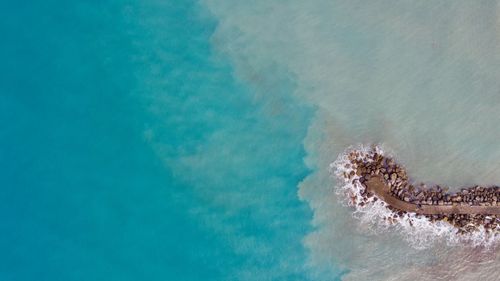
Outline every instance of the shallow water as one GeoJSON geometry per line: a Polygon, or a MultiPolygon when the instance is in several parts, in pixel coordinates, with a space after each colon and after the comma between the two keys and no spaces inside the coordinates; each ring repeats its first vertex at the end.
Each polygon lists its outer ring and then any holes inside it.
{"type": "Polygon", "coordinates": [[[383,143],[399,157],[416,178],[426,181],[439,182],[455,186],[477,183],[500,183],[500,174],[494,173],[500,166],[500,150],[496,140],[499,136],[497,111],[500,105],[499,58],[499,32],[498,5],[493,1],[479,6],[475,3],[451,1],[440,3],[391,3],[384,1],[372,1],[368,4],[355,1],[293,1],[286,6],[263,0],[261,4],[224,5],[224,1],[209,1],[215,13],[223,19],[214,40],[222,51],[232,55],[242,75],[249,69],[259,72],[273,65],[280,65],[297,78],[296,96],[318,107],[319,122],[328,122],[321,130],[333,134],[328,136],[330,145],[335,146],[331,158],[348,145],[360,142],[372,142],[383,143]]]}
{"type": "Polygon", "coordinates": [[[174,2],[156,1],[85,1],[69,4],[51,0],[38,3],[0,3],[0,25],[4,39],[0,47],[0,122],[0,153],[2,160],[0,195],[1,230],[0,235],[0,280],[248,280],[307,279],[306,252],[301,240],[310,229],[311,212],[305,203],[298,200],[296,186],[309,172],[302,160],[305,153],[302,145],[311,111],[287,96],[293,84],[286,80],[269,82],[266,88],[274,91],[276,101],[257,99],[254,94],[258,89],[237,79],[227,58],[214,53],[210,40],[218,21],[195,1],[174,2]]]}
{"type": "Polygon", "coordinates": [[[480,4],[467,1],[421,2],[353,1],[291,1],[286,4],[267,1],[234,4],[213,0],[207,0],[207,5],[221,21],[212,40],[221,52],[232,57],[239,76],[253,83],[252,73],[265,73],[272,68],[282,69],[297,82],[293,95],[316,109],[305,140],[306,163],[315,171],[299,185],[299,196],[310,205],[314,212],[313,224],[318,228],[306,236],[305,242],[311,251],[310,262],[319,272],[339,263],[349,270],[345,280],[409,280],[418,279],[469,280],[473,278],[495,280],[498,275],[498,261],[495,250],[485,251],[452,247],[438,241],[427,251],[415,250],[398,235],[391,232],[381,235],[371,234],[367,227],[352,219],[350,210],[342,206],[334,195],[335,183],[327,168],[349,145],[377,143],[406,166],[410,176],[415,180],[451,186],[451,190],[474,184],[498,184],[500,180],[500,142],[499,115],[495,113],[500,109],[500,30],[499,3],[495,1],[480,4]]]}
{"type": "Polygon", "coordinates": [[[407,1],[266,1],[126,1],[104,1],[63,4],[58,1],[0,4],[0,27],[4,40],[0,47],[0,122],[0,156],[4,159],[0,175],[0,211],[2,215],[0,280],[338,280],[495,280],[500,273],[497,249],[456,245],[437,239],[422,250],[411,243],[413,234],[360,222],[335,194],[339,185],[328,168],[349,145],[377,143],[404,164],[413,179],[458,187],[473,184],[500,184],[500,128],[500,41],[500,6],[498,2],[443,1],[439,3],[407,1]]]}

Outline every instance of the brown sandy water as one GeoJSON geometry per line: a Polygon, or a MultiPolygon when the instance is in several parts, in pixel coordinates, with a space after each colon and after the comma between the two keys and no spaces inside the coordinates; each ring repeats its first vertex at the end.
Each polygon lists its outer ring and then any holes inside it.
{"type": "MultiPolygon", "coordinates": [[[[289,93],[315,109],[315,115],[311,118],[307,137],[304,141],[306,163],[313,172],[299,185],[298,195],[310,206],[314,214],[311,223],[315,229],[303,239],[309,254],[309,267],[315,280],[330,280],[320,276],[331,276],[340,267],[347,270],[345,280],[497,280],[500,275],[500,266],[494,245],[484,246],[485,237],[479,235],[470,238],[477,244],[456,241],[446,224],[431,224],[415,219],[416,229],[404,224],[385,225],[385,220],[379,223],[378,218],[385,216],[385,207],[377,205],[370,210],[349,208],[339,202],[338,190],[351,190],[350,186],[331,172],[330,164],[343,157],[345,148],[357,143],[378,143],[411,172],[413,177],[427,183],[448,183],[454,191],[477,184],[488,186],[500,183],[500,114],[500,35],[499,1],[476,2],[468,1],[326,1],[320,0],[304,1],[294,0],[286,2],[263,0],[234,2],[203,0],[220,21],[213,39],[215,48],[223,55],[230,57],[236,68],[235,75],[260,89],[259,95],[274,97],[274,87],[280,82],[269,73],[278,73],[296,85],[289,93]]],[[[285,109],[278,98],[269,104],[277,115],[285,109]]]]}

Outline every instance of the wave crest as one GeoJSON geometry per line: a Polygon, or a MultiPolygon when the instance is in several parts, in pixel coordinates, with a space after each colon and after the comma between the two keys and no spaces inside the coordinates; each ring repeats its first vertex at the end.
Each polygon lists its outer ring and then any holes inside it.
{"type": "Polygon", "coordinates": [[[354,208],[353,217],[357,219],[365,226],[372,231],[379,233],[386,231],[398,231],[411,246],[417,249],[426,249],[438,240],[442,240],[451,246],[466,246],[491,248],[499,244],[500,236],[497,232],[490,232],[482,226],[478,226],[474,231],[462,232],[451,224],[444,221],[431,221],[427,216],[393,210],[383,201],[374,196],[369,197],[365,196],[365,188],[360,181],[361,177],[357,172],[356,160],[366,163],[373,162],[374,155],[388,156],[380,146],[357,145],[350,147],[340,154],[336,160],[330,164],[330,172],[337,180],[337,187],[336,192],[344,205],[354,208]]]}

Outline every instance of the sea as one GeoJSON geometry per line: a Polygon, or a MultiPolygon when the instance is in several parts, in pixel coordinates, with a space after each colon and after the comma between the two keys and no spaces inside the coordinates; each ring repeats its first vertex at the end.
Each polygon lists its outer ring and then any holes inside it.
{"type": "Polygon", "coordinates": [[[0,1],[0,271],[1,281],[152,280],[498,280],[500,269],[499,245],[482,244],[479,235],[474,244],[454,243],[424,224],[413,231],[402,231],[361,218],[337,196],[342,184],[332,170],[350,148],[377,145],[404,166],[412,179],[457,190],[471,185],[500,185],[500,1],[442,1],[234,0],[119,0],[37,1],[0,1]]]}

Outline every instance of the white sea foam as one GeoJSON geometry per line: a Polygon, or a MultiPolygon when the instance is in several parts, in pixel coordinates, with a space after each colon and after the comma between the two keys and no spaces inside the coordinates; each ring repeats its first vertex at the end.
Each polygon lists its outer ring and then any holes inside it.
{"type": "Polygon", "coordinates": [[[357,218],[362,224],[366,224],[373,232],[394,231],[398,231],[410,245],[416,249],[425,249],[431,247],[437,240],[444,240],[449,246],[466,246],[490,248],[500,242],[500,235],[495,232],[488,232],[482,225],[475,231],[464,233],[459,233],[457,228],[447,222],[439,221],[433,222],[426,217],[412,213],[404,213],[402,216],[389,209],[386,203],[376,197],[367,198],[361,194],[365,189],[359,181],[360,177],[356,173],[356,164],[351,161],[349,157],[353,152],[357,154],[356,159],[366,162],[373,162],[372,158],[375,152],[380,155],[387,156],[382,148],[378,146],[371,147],[364,145],[351,146],[337,158],[337,160],[330,164],[330,168],[331,174],[337,178],[337,193],[345,206],[354,207],[353,217],[357,218]]]}
{"type": "MultiPolygon", "coordinates": [[[[267,87],[274,80],[261,73],[281,71],[292,78],[297,87],[290,93],[317,109],[304,140],[306,163],[312,172],[300,185],[298,194],[313,210],[312,224],[314,228],[304,239],[310,254],[310,266],[316,275],[324,271],[329,278],[336,273],[332,268],[342,267],[349,270],[344,280],[496,280],[500,273],[500,259],[479,253],[480,247],[464,252],[461,247],[446,247],[446,243],[462,245],[486,244],[481,231],[472,234],[472,243],[458,242],[455,235],[442,233],[450,230],[446,224],[435,234],[423,227],[404,229],[404,221],[392,225],[383,221],[379,226],[371,221],[384,215],[387,208],[353,208],[355,218],[370,220],[370,224],[351,219],[352,212],[340,204],[334,191],[351,190],[342,179],[332,179],[328,166],[350,143],[381,143],[386,155],[393,153],[416,178],[425,182],[445,182],[458,188],[476,183],[486,185],[500,183],[500,149],[498,124],[500,120],[499,71],[500,54],[498,37],[500,4],[492,1],[479,4],[469,1],[450,1],[437,4],[433,1],[331,1],[291,1],[284,5],[278,1],[265,0],[232,2],[215,0],[202,0],[219,20],[213,39],[214,47],[233,61],[236,77],[264,90],[263,95],[275,94],[267,87]],[[392,239],[397,234],[414,242],[418,239],[416,231],[435,246],[425,251],[415,250],[402,239],[392,239]],[[388,234],[374,236],[358,229],[367,227],[388,234]]],[[[412,224],[429,224],[415,220],[412,224]]]]}

